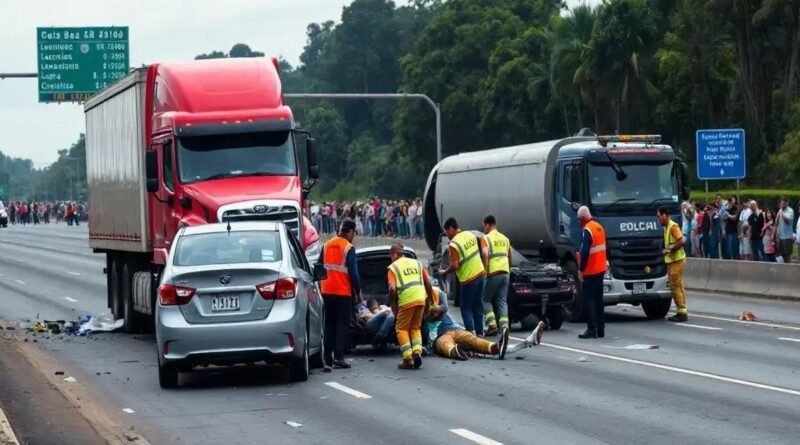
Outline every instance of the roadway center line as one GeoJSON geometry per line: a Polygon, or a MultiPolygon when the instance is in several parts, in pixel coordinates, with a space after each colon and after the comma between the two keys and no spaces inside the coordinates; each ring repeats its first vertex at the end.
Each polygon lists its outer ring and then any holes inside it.
{"type": "Polygon", "coordinates": [[[73,303],[78,301],[79,300],[69,297],[64,297],[64,299],[68,301],[73,303]]]}
{"type": "Polygon", "coordinates": [[[777,339],[784,341],[795,342],[800,343],[800,339],[794,338],[784,337],[780,337],[777,339]]]}
{"type": "Polygon", "coordinates": [[[723,330],[722,328],[706,326],[690,324],[686,323],[677,323],[673,324],[676,326],[680,326],[693,328],[707,330],[711,330],[716,331],[723,330]]]}
{"type": "Polygon", "coordinates": [[[800,327],[790,326],[770,323],[754,321],[747,321],[727,318],[704,315],[692,314],[691,313],[691,317],[696,318],[701,318],[721,321],[737,323],[748,325],[764,326],[765,327],[787,329],[793,330],[800,331],[800,327]]]}
{"type": "MultiPolygon", "coordinates": [[[[632,364],[699,377],[760,389],[796,396],[800,396],[800,390],[796,390],[755,382],[704,372],[644,361],[606,354],[548,343],[544,343],[539,345],[544,347],[587,355],[632,364]]],[[[523,340],[515,337],[509,337],[518,340],[523,340]]]]}
{"type": "Polygon", "coordinates": [[[25,285],[25,282],[21,281],[22,280],[15,279],[14,281],[19,284],[21,285],[25,285]]]}
{"type": "Polygon", "coordinates": [[[455,434],[471,441],[477,444],[482,445],[502,445],[502,443],[491,439],[466,429],[450,429],[449,431],[455,434]]]}
{"type": "Polygon", "coordinates": [[[372,399],[372,396],[348,387],[337,382],[325,382],[325,385],[338,390],[359,399],[372,399]]]}

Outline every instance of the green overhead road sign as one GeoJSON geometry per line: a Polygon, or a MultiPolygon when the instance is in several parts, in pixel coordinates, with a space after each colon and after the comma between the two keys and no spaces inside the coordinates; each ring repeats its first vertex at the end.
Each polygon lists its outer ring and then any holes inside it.
{"type": "Polygon", "coordinates": [[[127,75],[129,68],[129,27],[62,27],[60,28],[37,28],[39,102],[82,102],[118,79],[127,75]]]}

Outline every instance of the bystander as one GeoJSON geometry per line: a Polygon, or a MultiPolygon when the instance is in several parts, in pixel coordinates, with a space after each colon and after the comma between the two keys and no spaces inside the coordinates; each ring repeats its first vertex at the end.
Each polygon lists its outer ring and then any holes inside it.
{"type": "Polygon", "coordinates": [[[794,232],[793,228],[794,220],[794,213],[789,204],[787,196],[781,199],[779,210],[777,214],[777,255],[781,257],[784,263],[790,263],[794,244],[794,232]]]}

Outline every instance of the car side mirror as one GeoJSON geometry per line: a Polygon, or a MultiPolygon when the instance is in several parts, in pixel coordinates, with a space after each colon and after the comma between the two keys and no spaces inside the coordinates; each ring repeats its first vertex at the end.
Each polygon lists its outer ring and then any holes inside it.
{"type": "Polygon", "coordinates": [[[158,160],[157,151],[153,150],[149,150],[145,152],[146,187],[147,193],[155,193],[159,191],[158,164],[158,160]]]}
{"type": "Polygon", "coordinates": [[[327,271],[323,264],[322,264],[316,263],[318,264],[314,264],[313,271],[313,275],[314,281],[318,281],[316,282],[322,281],[327,279],[327,271]]]}
{"type": "Polygon", "coordinates": [[[319,168],[317,158],[316,144],[316,140],[309,137],[306,141],[306,150],[308,167],[309,179],[319,179],[319,168]]]}

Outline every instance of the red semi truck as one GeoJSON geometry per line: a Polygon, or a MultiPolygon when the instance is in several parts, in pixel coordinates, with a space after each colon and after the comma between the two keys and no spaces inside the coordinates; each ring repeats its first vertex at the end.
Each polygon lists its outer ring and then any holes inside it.
{"type": "Polygon", "coordinates": [[[307,133],[297,129],[291,110],[284,102],[277,59],[247,58],[156,64],[137,69],[88,100],[85,105],[87,175],[92,216],[89,222],[89,244],[96,253],[105,253],[108,303],[116,319],[124,318],[126,331],[139,331],[153,313],[159,279],[176,231],[183,226],[225,221],[282,220],[302,243],[309,257],[317,258],[321,247],[317,233],[306,216],[304,201],[309,190],[302,181],[300,159],[306,158],[307,175],[312,184],[319,176],[313,139],[307,133]],[[305,138],[305,154],[298,151],[297,136],[305,138]]]}

